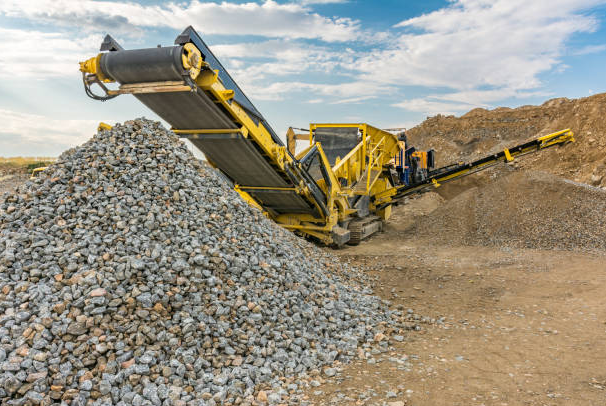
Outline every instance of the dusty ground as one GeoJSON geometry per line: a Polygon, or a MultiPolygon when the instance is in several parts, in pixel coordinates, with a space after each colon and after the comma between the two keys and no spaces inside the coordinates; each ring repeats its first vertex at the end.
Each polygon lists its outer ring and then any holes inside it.
{"type": "Polygon", "coordinates": [[[0,197],[3,193],[12,191],[18,186],[26,181],[29,177],[26,170],[22,168],[16,168],[9,166],[0,165],[0,197]]]}
{"type": "Polygon", "coordinates": [[[440,247],[428,245],[419,240],[398,237],[417,216],[434,208],[440,203],[436,196],[429,195],[397,208],[385,232],[359,245],[335,252],[344,260],[365,266],[371,274],[379,276],[380,283],[374,287],[376,294],[419,313],[444,322],[422,324],[422,331],[408,333],[402,342],[392,341],[392,350],[343,367],[341,374],[309,392],[310,400],[317,405],[331,403],[358,405],[386,404],[394,406],[413,405],[605,405],[606,398],[606,255],[563,251],[520,250],[480,247],[440,247]]]}

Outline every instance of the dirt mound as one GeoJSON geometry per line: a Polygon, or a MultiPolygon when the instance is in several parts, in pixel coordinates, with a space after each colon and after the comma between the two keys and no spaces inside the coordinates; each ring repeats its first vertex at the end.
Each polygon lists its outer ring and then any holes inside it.
{"type": "Polygon", "coordinates": [[[503,108],[488,110],[477,108],[460,117],[439,115],[430,118],[407,132],[410,143],[420,148],[434,148],[437,153],[437,162],[440,166],[463,160],[469,160],[516,144],[537,136],[545,135],[566,128],[571,128],[575,134],[576,142],[563,148],[557,148],[522,159],[522,165],[527,168],[538,169],[573,180],[606,187],[606,92],[589,97],[578,99],[557,98],[549,100],[539,106],[523,106],[515,109],[503,108]]]}
{"type": "Polygon", "coordinates": [[[440,244],[490,245],[523,248],[558,249],[606,249],[606,190],[575,182],[542,172],[526,171],[516,171],[508,176],[504,176],[485,186],[472,188],[458,195],[428,215],[421,218],[407,233],[418,235],[432,236],[431,239],[440,244]]]}

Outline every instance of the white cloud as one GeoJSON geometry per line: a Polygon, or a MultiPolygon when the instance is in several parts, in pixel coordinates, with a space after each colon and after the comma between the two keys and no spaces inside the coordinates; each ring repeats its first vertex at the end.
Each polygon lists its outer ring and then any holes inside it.
{"type": "Polygon", "coordinates": [[[245,90],[252,95],[254,99],[263,100],[282,100],[286,94],[290,94],[294,97],[299,97],[301,92],[304,92],[306,96],[310,97],[317,96],[326,96],[332,99],[331,104],[339,104],[340,99],[347,103],[346,99],[355,98],[357,99],[362,98],[368,99],[377,97],[381,95],[394,90],[394,87],[382,84],[378,84],[365,81],[353,81],[339,84],[327,83],[285,82],[275,82],[265,86],[252,84],[251,82],[245,90]]]}
{"type": "Polygon", "coordinates": [[[324,46],[307,44],[294,40],[268,40],[270,41],[244,43],[222,44],[211,46],[212,51],[221,59],[238,82],[245,83],[252,80],[256,82],[262,79],[286,75],[296,75],[303,72],[307,75],[313,72],[331,73],[352,66],[355,53],[352,49],[346,48],[335,52],[324,46]]]}
{"type": "Polygon", "coordinates": [[[500,101],[506,99],[513,98],[522,99],[532,97],[547,96],[551,94],[544,91],[522,91],[506,88],[499,88],[501,89],[483,90],[467,90],[448,93],[441,95],[430,95],[428,97],[444,101],[459,103],[465,103],[473,106],[490,107],[491,103],[500,101]]]}
{"type": "Polygon", "coordinates": [[[78,76],[78,62],[95,55],[98,51],[98,47],[102,39],[101,35],[90,35],[82,37],[70,38],[60,33],[48,33],[4,28],[0,27],[0,72],[0,78],[6,78],[31,77],[41,79],[51,76],[78,76]]]}
{"type": "Polygon", "coordinates": [[[550,96],[551,93],[544,91],[519,91],[511,89],[501,88],[502,89],[457,91],[443,94],[431,94],[423,98],[417,98],[405,100],[401,102],[393,104],[394,107],[399,107],[409,111],[418,112],[430,115],[440,114],[453,115],[460,114],[477,107],[489,108],[494,106],[491,103],[513,98],[522,99],[532,97],[543,97],[550,96]]]}
{"type": "Polygon", "coordinates": [[[347,98],[339,99],[332,102],[331,104],[351,104],[360,103],[367,100],[372,99],[378,98],[378,96],[376,95],[363,95],[365,96],[360,96],[347,98]]]}
{"type": "Polygon", "coordinates": [[[474,106],[462,103],[452,103],[421,98],[413,98],[392,105],[395,107],[399,107],[409,111],[423,113],[429,115],[441,114],[448,115],[456,115],[462,112],[472,109],[474,106]]]}
{"type": "Polygon", "coordinates": [[[606,44],[603,44],[599,45],[589,45],[579,48],[581,49],[574,50],[570,53],[573,55],[578,55],[576,56],[591,54],[596,53],[600,53],[606,50],[606,44]]]}
{"type": "MultiPolygon", "coordinates": [[[[218,54],[226,57],[237,65],[233,74],[256,99],[281,100],[286,94],[302,91],[333,97],[331,104],[360,102],[385,89],[393,90],[403,85],[444,88],[446,92],[401,102],[394,105],[414,112],[455,114],[478,106],[491,107],[493,103],[512,98],[520,99],[549,95],[541,87],[540,74],[549,71],[560,72],[568,67],[560,61],[565,52],[567,40],[574,34],[593,31],[598,24],[594,17],[584,14],[584,10],[605,0],[584,0],[573,3],[565,0],[537,1],[527,4],[522,0],[499,0],[492,2],[481,0],[457,0],[446,8],[401,22],[395,27],[404,31],[399,34],[385,34],[390,38],[386,45],[367,52],[361,52],[350,49],[335,51],[325,47],[302,44],[297,41],[274,40],[253,44],[228,44],[215,47],[218,54]],[[263,86],[259,83],[281,75],[297,75],[314,71],[352,76],[350,83],[335,85],[294,81],[263,86]],[[253,55],[267,60],[256,62],[241,57],[253,55]]],[[[583,48],[580,52],[600,52],[601,46],[583,48]]]]}
{"type": "Polygon", "coordinates": [[[347,48],[336,51],[324,46],[307,44],[291,40],[272,40],[255,43],[241,43],[212,46],[212,50],[223,62],[242,89],[256,100],[282,100],[290,94],[305,92],[313,97],[320,95],[330,98],[349,98],[354,97],[359,100],[371,98],[366,94],[383,89],[392,89],[394,86],[377,85],[355,79],[357,74],[355,62],[356,54],[352,49],[347,48]],[[345,80],[350,82],[331,84],[331,77],[333,82],[345,80]],[[285,75],[294,80],[284,81],[285,75]],[[316,79],[310,79],[316,74],[316,79]],[[248,55],[255,55],[249,59],[248,55]]]}
{"type": "Polygon", "coordinates": [[[21,155],[46,155],[58,154],[65,149],[82,143],[95,134],[99,122],[94,120],[68,119],[58,119],[34,114],[24,113],[0,108],[0,120],[3,124],[0,128],[0,138],[7,138],[14,135],[19,135],[22,150],[21,155]]]}
{"type": "Polygon", "coordinates": [[[298,2],[305,5],[318,4],[341,4],[346,3],[350,0],[301,0],[298,2]]]}
{"type": "Polygon", "coordinates": [[[268,0],[260,4],[255,2],[237,3],[224,2],[218,3],[193,0],[187,3],[168,2],[162,5],[145,5],[132,2],[119,2],[83,0],[66,0],[62,1],[50,0],[3,0],[0,4],[0,13],[10,17],[20,17],[56,25],[60,24],[72,28],[100,30],[105,29],[132,35],[133,28],[150,27],[168,27],[176,29],[184,29],[188,24],[203,28],[204,34],[252,35],[280,38],[317,38],[327,41],[347,41],[358,38],[359,22],[348,18],[326,17],[314,12],[303,4],[291,3],[280,4],[272,0],[268,0]]]}
{"type": "Polygon", "coordinates": [[[401,22],[395,26],[406,29],[395,46],[369,55],[364,59],[364,63],[381,81],[426,86],[441,86],[454,89],[472,89],[482,86],[517,89],[529,89],[541,86],[538,75],[558,65],[567,40],[575,33],[589,32],[595,29],[597,23],[595,19],[582,13],[588,7],[604,1],[539,0],[530,2],[523,0],[458,0],[446,8],[401,22]]]}
{"type": "MultiPolygon", "coordinates": [[[[583,14],[583,10],[605,0],[582,0],[575,2],[564,0],[539,0],[528,3],[523,0],[457,0],[440,10],[400,22],[394,27],[405,30],[400,33],[369,33],[384,46],[364,52],[347,48],[335,50],[319,45],[310,45],[296,39],[317,38],[327,41],[344,41],[359,38],[360,32],[359,22],[344,18],[320,16],[301,3],[278,3],[272,0],[261,3],[200,2],[195,0],[185,3],[170,2],[159,6],[131,2],[117,3],[104,1],[6,0],[0,4],[0,14],[73,27],[132,31],[132,27],[153,27],[164,26],[180,29],[193,20],[205,33],[255,35],[277,38],[260,42],[221,44],[212,47],[244,88],[258,88],[260,82],[279,76],[316,72],[353,75],[352,86],[358,88],[361,82],[398,86],[409,85],[446,88],[454,91],[452,97],[462,97],[461,101],[482,104],[497,100],[495,94],[509,94],[541,87],[539,75],[548,70],[565,68],[559,59],[564,50],[566,40],[575,33],[592,31],[597,23],[593,17],[583,14]],[[498,90],[481,91],[484,86],[498,90]]],[[[47,51],[50,63],[44,70],[55,74],[70,71],[79,54],[84,56],[82,41],[87,42],[85,49],[92,49],[87,40],[80,39],[71,44],[72,38],[58,34],[36,33],[30,44],[40,52],[47,51]]],[[[3,59],[7,65],[16,66],[16,55],[20,46],[19,41],[3,41],[0,49],[8,50],[3,59]]],[[[602,45],[583,48],[579,52],[600,52],[602,45]]],[[[363,97],[363,94],[348,94],[347,97],[363,97]]],[[[34,67],[20,74],[34,73],[34,67]]],[[[264,93],[263,98],[275,98],[264,93]]]]}
{"type": "MultiPolygon", "coordinates": [[[[455,0],[448,7],[401,22],[394,27],[404,29],[396,44],[363,57],[362,65],[372,72],[361,76],[386,83],[446,88],[447,92],[441,95],[431,94],[425,98],[417,98],[400,102],[395,105],[410,111],[429,113],[457,113],[476,106],[490,107],[491,103],[510,98],[521,98],[542,95],[540,75],[548,71],[560,71],[568,67],[561,62],[561,57],[566,51],[566,43],[574,34],[592,32],[597,28],[597,19],[585,13],[588,8],[606,2],[602,0],[583,0],[572,2],[568,0],[538,0],[530,2],[523,0],[455,0]]],[[[596,48],[587,51],[600,51],[596,48]]]]}

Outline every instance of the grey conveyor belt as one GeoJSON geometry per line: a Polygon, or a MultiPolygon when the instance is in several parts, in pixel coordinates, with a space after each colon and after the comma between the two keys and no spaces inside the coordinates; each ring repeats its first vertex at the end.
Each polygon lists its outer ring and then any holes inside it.
{"type": "MultiPolygon", "coordinates": [[[[117,51],[103,54],[100,63],[103,73],[122,84],[129,84],[147,82],[174,81],[183,81],[187,74],[180,65],[181,54],[183,50],[182,46],[117,51]]],[[[219,107],[199,88],[194,92],[178,92],[135,94],[135,97],[175,128],[182,130],[193,129],[234,129],[238,126],[221,111],[219,107]]]]}
{"type": "MultiPolygon", "coordinates": [[[[185,134],[184,137],[189,139],[214,164],[234,182],[241,186],[256,187],[274,187],[287,188],[293,186],[292,180],[272,165],[250,139],[246,138],[238,131],[239,127],[230,116],[201,89],[197,88],[195,91],[151,93],[138,94],[134,96],[177,130],[207,130],[211,129],[224,130],[215,134],[185,134]],[[233,133],[223,131],[233,129],[233,133]]],[[[122,84],[165,81],[182,81],[185,74],[180,66],[181,46],[134,50],[121,50],[103,54],[101,65],[103,73],[122,84]]],[[[257,190],[249,192],[265,209],[278,213],[300,213],[317,214],[315,206],[293,191],[278,191],[257,190]]]]}

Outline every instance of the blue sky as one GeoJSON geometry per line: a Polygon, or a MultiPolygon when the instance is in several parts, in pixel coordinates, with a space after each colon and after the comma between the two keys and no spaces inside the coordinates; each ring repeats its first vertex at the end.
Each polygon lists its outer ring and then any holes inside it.
{"type": "Polygon", "coordinates": [[[410,127],[437,113],[459,115],[475,107],[515,106],[540,103],[552,97],[582,97],[606,91],[606,0],[521,0],[383,1],[343,0],[238,1],[120,2],[81,0],[2,0],[0,8],[0,156],[52,156],[91,137],[99,121],[114,123],[141,116],[157,118],[131,96],[122,96],[104,103],[88,100],[83,91],[77,63],[97,54],[102,37],[109,32],[127,49],[172,44],[176,35],[189,25],[194,26],[279,135],[289,126],[306,127],[309,122],[367,122],[379,127],[410,127]]]}

